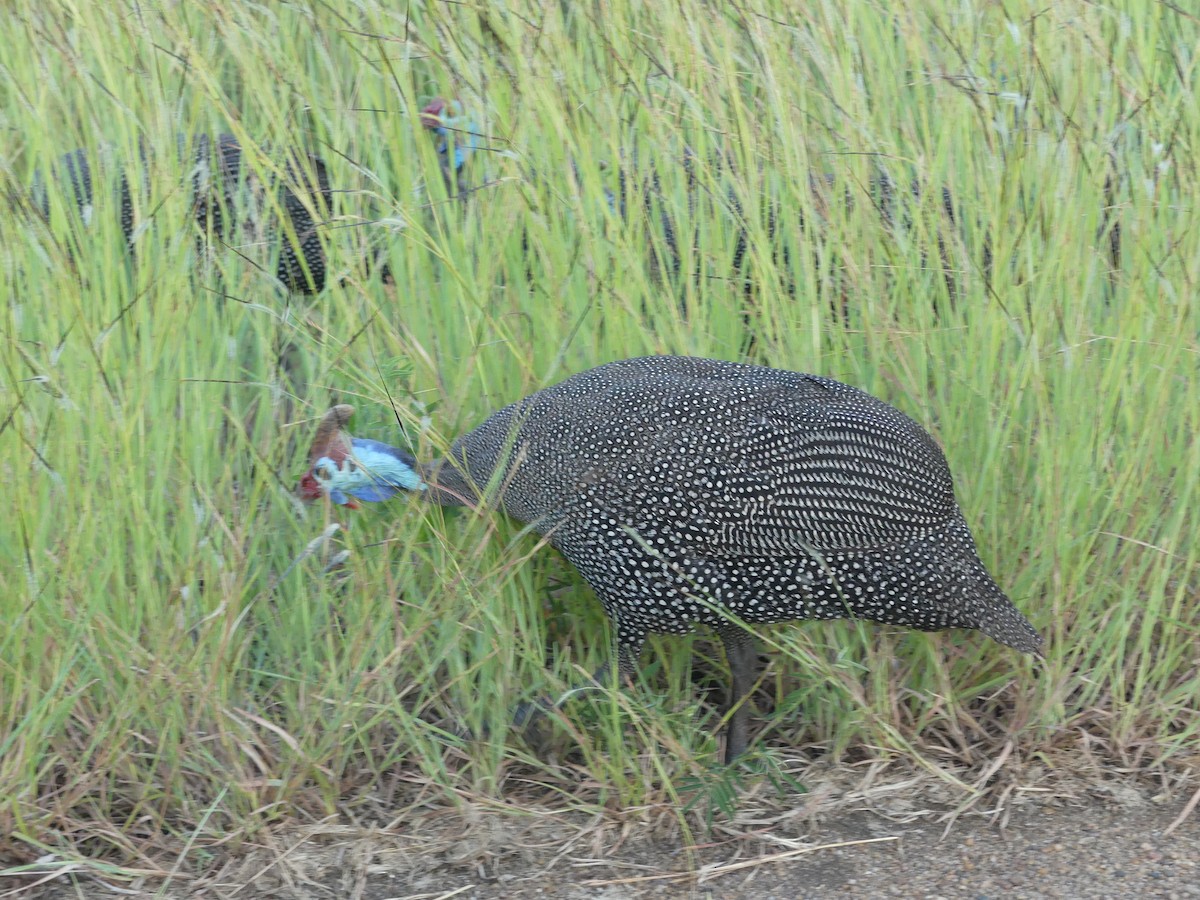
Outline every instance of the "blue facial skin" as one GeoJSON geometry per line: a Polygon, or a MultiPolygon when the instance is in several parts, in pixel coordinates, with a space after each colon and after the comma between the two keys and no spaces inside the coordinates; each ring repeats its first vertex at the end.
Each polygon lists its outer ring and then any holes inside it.
{"type": "Polygon", "coordinates": [[[446,158],[453,143],[453,171],[460,171],[465,164],[470,154],[482,146],[481,136],[477,127],[470,117],[463,113],[461,105],[458,101],[451,101],[446,105],[438,123],[431,128],[442,139],[437,146],[438,153],[446,158]]]}
{"type": "Polygon", "coordinates": [[[368,502],[385,501],[401,491],[423,491],[428,487],[417,472],[415,459],[403,451],[374,440],[355,438],[351,440],[351,454],[339,464],[329,457],[321,457],[314,462],[312,469],[313,475],[334,504],[345,505],[352,499],[368,502]]]}
{"type": "MultiPolygon", "coordinates": [[[[465,163],[468,156],[475,148],[473,138],[469,147],[456,142],[454,146],[454,161],[453,166],[456,171],[460,171],[465,163]]],[[[439,148],[439,153],[445,155],[449,149],[447,142],[443,142],[439,148]]]]}

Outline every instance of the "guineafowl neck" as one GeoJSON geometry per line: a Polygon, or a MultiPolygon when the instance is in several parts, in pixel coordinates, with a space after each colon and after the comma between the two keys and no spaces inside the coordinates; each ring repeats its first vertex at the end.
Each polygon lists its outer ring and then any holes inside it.
{"type": "Polygon", "coordinates": [[[442,506],[475,506],[479,500],[479,493],[454,465],[442,458],[419,467],[420,476],[427,486],[425,497],[430,501],[442,506]]]}

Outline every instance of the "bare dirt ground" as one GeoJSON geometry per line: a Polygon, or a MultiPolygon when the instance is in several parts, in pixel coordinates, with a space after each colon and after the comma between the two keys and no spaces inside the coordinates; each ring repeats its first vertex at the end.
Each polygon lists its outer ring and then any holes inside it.
{"type": "Polygon", "coordinates": [[[92,876],[34,887],[0,883],[0,895],[47,899],[130,897],[302,900],[432,900],[436,899],[637,900],[641,898],[756,898],[993,898],[1200,898],[1200,809],[1179,822],[1192,794],[1091,784],[1070,797],[1032,794],[999,810],[976,810],[954,817],[949,806],[938,810],[908,784],[874,791],[869,803],[863,795],[798,796],[793,807],[755,821],[744,817],[688,844],[671,814],[647,815],[621,825],[531,811],[527,818],[483,812],[430,817],[419,833],[355,828],[329,823],[279,834],[205,878],[120,886],[116,892],[92,876]]]}

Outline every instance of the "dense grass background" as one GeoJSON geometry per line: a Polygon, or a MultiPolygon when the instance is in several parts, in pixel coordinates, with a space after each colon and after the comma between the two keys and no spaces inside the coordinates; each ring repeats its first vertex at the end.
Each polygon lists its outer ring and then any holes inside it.
{"type": "Polygon", "coordinates": [[[599,605],[564,561],[503,519],[385,504],[360,514],[299,506],[292,493],[314,421],[335,399],[357,405],[356,432],[435,453],[496,408],[585,367],[641,353],[682,353],[752,360],[837,377],[887,398],[930,428],[945,447],[985,562],[1049,641],[1040,669],[974,634],[917,635],[851,622],[771,630],[772,661],[759,696],[760,742],[785,770],[808,759],[908,759],[965,786],[1049,785],[1062,772],[1144,772],[1172,785],[1197,776],[1200,740],[1200,380],[1197,19],[1176,7],[1154,2],[934,4],[905,0],[797,4],[493,3],[47,4],[19,1],[4,5],[0,164],[10,204],[57,155],[81,146],[96,158],[136,159],[139,142],[173,148],[176,133],[233,131],[246,146],[304,147],[326,158],[337,193],[324,235],[340,284],[311,299],[287,296],[242,247],[202,256],[171,159],[136,196],[147,222],[129,259],[111,202],[120,168],[108,167],[89,230],[60,215],[44,226],[11,206],[0,211],[5,290],[0,358],[0,480],[10,501],[0,532],[0,853],[17,862],[47,853],[148,866],[165,857],[199,870],[266,823],[326,815],[404,817],[469,803],[609,811],[684,800],[714,759],[709,644],[666,639],[646,651],[646,687],[635,695],[585,697],[568,708],[537,756],[505,724],[515,703],[568,685],[602,659],[609,639],[599,605]],[[418,109],[437,94],[461,98],[487,142],[472,162],[468,203],[447,199],[418,109]],[[659,217],[614,217],[604,199],[622,168],[651,169],[685,243],[679,279],[648,262],[664,240],[659,217]],[[879,171],[925,186],[891,228],[871,200],[879,171]],[[751,237],[745,288],[727,264],[743,216],[751,237]],[[694,150],[707,202],[691,203],[683,148],[694,150]],[[394,285],[358,265],[370,247],[386,251],[394,285]],[[763,225],[768,195],[782,209],[774,250],[763,225]],[[334,521],[342,525],[308,555],[304,549],[334,521]],[[954,196],[956,222],[942,208],[940,185],[954,196]],[[720,153],[734,168],[705,168],[720,153]]]}

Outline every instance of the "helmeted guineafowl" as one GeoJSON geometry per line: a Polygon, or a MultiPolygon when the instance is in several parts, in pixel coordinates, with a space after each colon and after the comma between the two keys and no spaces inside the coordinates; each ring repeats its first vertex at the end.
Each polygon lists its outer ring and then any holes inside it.
{"type": "Polygon", "coordinates": [[[449,196],[465,197],[470,191],[469,179],[466,171],[467,163],[473,153],[483,147],[483,136],[473,118],[465,112],[460,102],[436,97],[420,111],[420,119],[422,126],[431,131],[438,139],[436,146],[443,178],[449,196]]]}
{"type": "MultiPolygon", "coordinates": [[[[657,229],[661,240],[652,242],[650,266],[655,278],[665,271],[672,279],[680,277],[690,227],[691,250],[699,251],[701,220],[731,220],[735,241],[727,264],[711,270],[714,276],[739,282],[747,292],[753,287],[747,258],[753,235],[751,217],[757,215],[775,266],[787,270],[790,255],[783,239],[785,233],[814,227],[818,234],[827,226],[831,210],[839,205],[849,211],[856,204],[855,192],[838,189],[835,176],[810,173],[807,179],[808,198],[818,220],[811,224],[794,211],[796,204],[784,199],[766,183],[765,173],[741,173],[730,153],[716,153],[704,158],[685,147],[681,162],[686,210],[673,209],[664,186],[666,169],[662,165],[638,167],[636,157],[621,164],[616,194],[618,211],[623,218],[640,203],[648,224],[657,229]],[[676,220],[684,212],[686,220],[676,220]]],[[[862,193],[890,236],[914,235],[913,222],[928,186],[913,177],[907,193],[881,168],[874,172],[862,193]]],[[[961,264],[955,262],[957,244],[962,241],[960,216],[948,187],[940,188],[939,221],[934,231],[938,261],[950,301],[954,302],[960,294],[961,264]]],[[[986,281],[991,277],[990,235],[984,235],[981,267],[986,281]]],[[[929,266],[929,250],[920,243],[920,269],[929,266]]],[[[701,276],[699,268],[691,270],[691,277],[701,276]]]]}
{"type": "MultiPolygon", "coordinates": [[[[188,162],[195,221],[202,233],[233,244],[278,242],[279,256],[275,275],[288,289],[302,293],[317,293],[325,286],[326,262],[313,211],[329,210],[332,197],[325,163],[315,155],[291,152],[285,161],[283,182],[264,191],[248,166],[243,166],[243,149],[235,137],[223,133],[214,140],[207,134],[197,134],[190,140],[180,135],[177,141],[178,160],[188,162]],[[269,196],[275,197],[289,224],[285,227],[275,214],[269,196]],[[250,188],[242,198],[238,194],[240,184],[250,188]]],[[[95,179],[85,150],[76,150],[61,156],[50,170],[68,199],[73,199],[86,224],[91,215],[95,179]]],[[[140,224],[135,211],[127,174],[123,174],[118,185],[122,234],[131,243],[140,224]]],[[[44,178],[37,173],[31,191],[33,206],[44,217],[50,217],[50,193],[44,178]]],[[[140,149],[140,172],[145,179],[154,164],[154,156],[143,143],[140,149]]]]}
{"type": "Polygon", "coordinates": [[[446,505],[492,502],[547,537],[591,584],[615,625],[620,670],[632,673],[647,633],[685,633],[700,623],[714,628],[725,645],[734,683],[725,759],[734,759],[748,745],[745,697],[754,682],[754,643],[741,625],[854,616],[924,630],[970,627],[1023,652],[1038,653],[1041,639],[984,568],[954,495],[951,475],[939,446],[917,423],[885,402],[832,379],[751,365],[687,357],[649,357],[614,362],[576,375],[501,410],[454,443],[445,458],[427,465],[380,442],[351,438],[342,430],[352,408],[336,406],[321,425],[299,492],[307,499],[328,496],[335,502],[378,501],[407,490],[446,505]],[[484,496],[488,484],[501,485],[498,496],[484,496]]]}
{"type": "MultiPolygon", "coordinates": [[[[783,270],[790,264],[782,224],[790,231],[807,227],[803,217],[784,210],[795,208],[768,187],[763,173],[740,173],[732,154],[725,149],[702,156],[686,146],[675,160],[681,173],[682,204],[672,203],[667,185],[671,160],[643,161],[634,151],[617,163],[614,189],[605,188],[605,202],[616,216],[627,223],[641,216],[647,242],[649,275],[656,281],[676,281],[683,273],[683,260],[690,241],[693,261],[688,277],[699,278],[706,274],[739,283],[748,293],[753,287],[747,258],[753,235],[751,215],[761,216],[761,230],[771,247],[771,258],[783,270]],[[701,221],[729,221],[735,238],[729,259],[701,260],[701,221]],[[755,203],[750,200],[754,193],[761,195],[755,203]]],[[[436,97],[420,111],[420,123],[436,136],[439,161],[448,196],[466,199],[483,181],[471,171],[471,159],[485,144],[479,125],[461,101],[436,97]]],[[[875,171],[863,192],[886,230],[894,236],[913,232],[913,221],[927,189],[918,178],[912,178],[907,194],[884,169],[875,171]]],[[[938,259],[950,301],[958,298],[963,265],[954,246],[962,241],[960,214],[947,187],[942,187],[935,234],[938,259]]],[[[836,196],[834,177],[813,173],[807,178],[811,206],[823,220],[836,203],[851,209],[856,199],[848,189],[836,196]]],[[[990,237],[984,236],[981,267],[986,281],[990,279],[991,261],[990,237]]],[[[918,267],[928,267],[930,250],[922,245],[918,267]]],[[[526,176],[535,181],[549,180],[537,171],[526,170],[526,176]]],[[[583,179],[573,159],[568,166],[578,182],[583,179]]],[[[528,235],[522,237],[528,253],[528,235]]]]}

